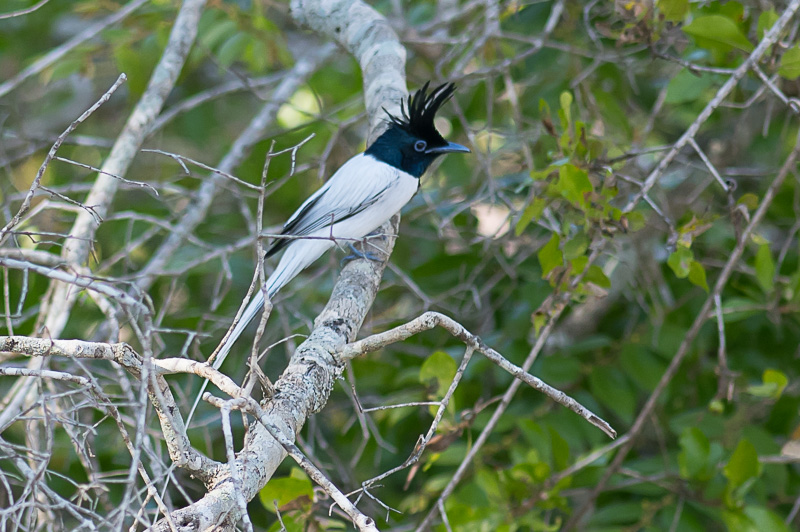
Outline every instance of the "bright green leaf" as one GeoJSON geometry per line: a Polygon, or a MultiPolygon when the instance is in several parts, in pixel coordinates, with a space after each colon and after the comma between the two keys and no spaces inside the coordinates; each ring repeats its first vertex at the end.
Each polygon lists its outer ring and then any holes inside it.
{"type": "Polygon", "coordinates": [[[679,469],[682,477],[688,479],[692,479],[707,480],[711,475],[709,464],[709,458],[711,453],[709,441],[705,435],[696,427],[691,427],[684,429],[679,440],[681,451],[678,456],[679,469]]]}
{"type": "Polygon", "coordinates": [[[540,217],[546,205],[546,201],[542,198],[537,197],[527,206],[517,223],[515,227],[515,232],[516,236],[521,235],[530,223],[532,221],[540,217]]]}
{"type": "Polygon", "coordinates": [[[436,394],[440,396],[446,391],[455,375],[457,370],[457,365],[454,359],[449,355],[443,351],[436,351],[427,358],[423,363],[420,369],[419,378],[420,382],[427,385],[432,380],[436,380],[437,384],[436,394]]]}
{"type": "Polygon", "coordinates": [[[682,22],[689,10],[689,0],[658,0],[657,6],[659,10],[663,15],[665,20],[672,22],[682,22]]]}
{"type": "Polygon", "coordinates": [[[784,522],[784,518],[775,513],[773,510],[761,506],[747,505],[744,510],[745,514],[755,526],[755,531],[785,532],[789,532],[789,528],[784,522]]]}
{"type": "Polygon", "coordinates": [[[758,454],[752,443],[745,439],[741,439],[728,462],[723,469],[723,473],[728,480],[732,488],[736,488],[743,485],[746,481],[759,475],[761,471],[761,465],[758,459],[758,454]]]}
{"type": "Polygon", "coordinates": [[[758,196],[752,193],[744,193],[737,201],[737,205],[745,205],[749,210],[753,210],[757,208],[759,203],[758,196]]]}
{"type": "Polygon", "coordinates": [[[779,397],[788,384],[789,380],[785,373],[775,369],[768,368],[764,371],[763,376],[763,382],[766,383],[775,384],[778,390],[775,398],[779,397]]]}
{"type": "Polygon", "coordinates": [[[584,255],[575,258],[570,261],[571,270],[573,275],[578,275],[582,273],[585,269],[588,262],[588,256],[584,255]]]}
{"type": "Polygon", "coordinates": [[[776,23],[779,17],[777,13],[773,7],[768,10],[764,11],[759,15],[757,27],[757,35],[759,40],[763,39],[764,34],[776,23]]]}
{"type": "Polygon", "coordinates": [[[598,265],[594,264],[589,268],[584,278],[585,282],[590,282],[602,288],[607,289],[611,287],[611,282],[605,274],[603,270],[598,265]]]}
{"type": "Polygon", "coordinates": [[[554,269],[563,265],[563,256],[560,247],[560,238],[558,234],[554,233],[548,242],[538,251],[537,256],[541,265],[543,279],[554,269]]]}
{"type": "Polygon", "coordinates": [[[781,58],[778,70],[779,75],[784,78],[790,80],[794,80],[800,77],[800,46],[795,46],[784,53],[781,58]]]}
{"type": "Polygon", "coordinates": [[[313,487],[309,478],[297,478],[293,477],[287,477],[273,478],[263,487],[259,493],[259,497],[264,507],[270,512],[275,513],[275,505],[274,501],[277,501],[279,508],[290,502],[302,497],[307,497],[309,505],[313,499],[313,487]]]}
{"type": "Polygon", "coordinates": [[[709,288],[706,277],[706,273],[704,268],[699,262],[692,260],[689,267],[688,280],[693,284],[704,289],[707,292],[709,292],[709,288]]]}
{"type": "Polygon", "coordinates": [[[539,312],[532,314],[532,322],[534,326],[535,330],[535,334],[538,336],[541,329],[547,322],[547,317],[544,313],[539,312]]]}
{"type": "Polygon", "coordinates": [[[780,398],[783,391],[788,384],[788,377],[781,371],[773,369],[766,369],[763,374],[761,384],[748,386],[747,392],[752,395],[758,397],[776,399],[780,398]]]}
{"type": "Polygon", "coordinates": [[[241,59],[247,47],[250,38],[246,33],[238,32],[225,41],[223,45],[220,48],[217,55],[220,65],[224,67],[229,67],[236,61],[241,59]]]}
{"type": "Polygon", "coordinates": [[[580,232],[572,238],[564,243],[563,253],[565,260],[571,260],[583,255],[587,249],[589,244],[589,240],[586,234],[582,232],[580,232]]]}
{"type": "Polygon", "coordinates": [[[634,232],[638,231],[644,228],[646,223],[646,218],[641,212],[637,211],[633,211],[626,214],[625,216],[628,221],[628,227],[629,231],[634,232]]]}
{"type": "Polygon", "coordinates": [[[571,124],[571,107],[573,100],[573,98],[570,92],[565,91],[560,94],[560,105],[566,119],[567,124],[571,124]]]}
{"type": "Polygon", "coordinates": [[[697,101],[700,97],[709,87],[713,85],[714,79],[712,75],[695,75],[687,69],[684,69],[671,79],[667,87],[667,93],[665,99],[665,103],[674,104],[697,101]]]}
{"type": "Polygon", "coordinates": [[[592,185],[587,172],[573,165],[569,164],[562,166],[559,170],[559,178],[556,187],[564,198],[571,202],[580,206],[586,206],[586,201],[585,194],[589,193],[593,190],[592,185]]]}
{"type": "Polygon", "coordinates": [[[684,279],[689,275],[692,262],[694,262],[692,251],[690,249],[680,246],[677,250],[670,255],[667,262],[670,267],[678,278],[684,279]]]}
{"type": "Polygon", "coordinates": [[[720,15],[706,15],[697,17],[689,24],[682,29],[685,33],[695,38],[699,45],[708,48],[717,50],[721,52],[727,52],[734,48],[748,52],[753,51],[753,46],[733,19],[720,15]]]}
{"type": "Polygon", "coordinates": [[[756,279],[760,287],[767,293],[772,292],[774,285],[775,264],[772,257],[769,245],[764,244],[759,247],[755,261],[756,279]]]}

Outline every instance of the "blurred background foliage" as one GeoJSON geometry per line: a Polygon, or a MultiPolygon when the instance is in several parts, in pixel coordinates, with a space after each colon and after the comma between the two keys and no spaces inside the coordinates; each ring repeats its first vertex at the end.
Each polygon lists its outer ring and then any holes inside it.
{"type": "MultiPolygon", "coordinates": [[[[530,371],[605,417],[624,438],[675,355],[747,224],[796,142],[800,63],[796,18],[759,63],[763,77],[751,70],[701,126],[695,140],[709,162],[687,145],[633,211],[623,211],[643,181],[783,13],[785,2],[657,0],[602,2],[379,2],[372,4],[389,19],[408,51],[408,86],[411,91],[428,80],[457,82],[460,90],[436,122],[447,138],[473,147],[473,156],[447,158],[423,179],[423,188],[404,211],[399,240],[362,336],[398,325],[429,309],[446,313],[520,365],[557,307],[569,304],[530,371]],[[564,7],[550,36],[543,34],[548,16],[564,7]],[[708,165],[733,189],[726,194],[708,165]]],[[[577,416],[523,386],[444,506],[453,530],[591,530],[766,531],[797,530],[800,522],[798,308],[800,301],[800,187],[793,167],[720,295],[727,366],[721,363],[717,310],[713,307],[677,373],[659,393],[632,450],[599,491],[595,489],[616,453],[605,436],[577,416]]],[[[0,99],[3,225],[15,211],[53,139],[125,71],[129,82],[58,151],[63,158],[98,167],[160,56],[175,16],[176,1],[153,0],[0,99]]],[[[146,147],[188,157],[214,167],[299,57],[323,46],[314,36],[293,26],[284,2],[213,0],[207,6],[194,49],[164,112],[180,110],[146,140],[146,147]],[[239,81],[243,86],[184,110],[178,106],[204,91],[239,81]]],[[[429,406],[379,410],[359,418],[351,384],[363,408],[441,398],[448,386],[464,347],[442,331],[431,331],[353,362],[322,413],[306,423],[302,447],[346,493],[405,460],[433,419],[429,406]]],[[[207,357],[227,328],[252,280],[257,193],[224,179],[206,217],[148,289],[156,314],[158,356],[207,357]]],[[[285,149],[315,134],[297,153],[295,175],[289,154],[270,160],[264,228],[272,232],[345,160],[366,147],[361,74],[354,60],[338,48],[281,107],[267,135],[235,170],[236,177],[257,185],[268,149],[285,149]]],[[[96,274],[127,287],[186,209],[208,172],[160,153],[142,152],[126,177],[156,188],[123,185],[97,236],[90,266],[96,274]]],[[[364,498],[360,506],[385,528],[410,529],[431,509],[512,380],[486,360],[474,359],[419,470],[389,476],[373,493],[397,512],[364,498]]],[[[7,80],[97,19],[120,9],[121,1],[51,1],[33,13],[0,21],[0,81],[7,80]]],[[[270,346],[261,366],[275,379],[330,294],[342,254],[330,254],[279,294],[261,346],[270,346]]],[[[288,461],[249,508],[257,529],[279,530],[274,500],[288,531],[347,528],[301,471],[288,461]]],[[[56,430],[49,482],[67,498],[82,496],[100,511],[119,503],[119,486],[83,489],[87,476],[68,436],[56,430]]],[[[76,406],[83,422],[94,425],[89,444],[108,479],[127,474],[129,460],[114,423],[91,409],[76,406]]],[[[7,283],[15,334],[32,334],[47,282],[44,278],[10,270],[7,283]]],[[[59,254],[75,212],[47,210],[29,219],[11,245],[59,254]]],[[[54,160],[42,183],[54,192],[81,202],[95,177],[89,169],[54,160]]],[[[108,340],[103,315],[88,297],[81,297],[62,337],[108,340]]],[[[191,435],[196,444],[219,459],[224,451],[217,413],[206,404],[191,435]]],[[[182,489],[169,487],[176,508],[203,494],[202,486],[177,470],[182,489]]],[[[170,378],[177,396],[189,403],[200,386],[197,378],[170,378]]],[[[244,342],[222,368],[237,380],[244,376],[244,342]]],[[[23,442],[23,422],[2,432],[8,442],[23,442]]],[[[88,366],[100,378],[118,379],[106,363],[88,366]]],[[[29,1],[5,0],[4,12],[29,6],[29,1]]],[[[124,323],[119,338],[138,345],[124,323]]],[[[168,463],[163,448],[153,453],[168,463]]],[[[14,470],[1,456],[0,468],[14,470]]]]}

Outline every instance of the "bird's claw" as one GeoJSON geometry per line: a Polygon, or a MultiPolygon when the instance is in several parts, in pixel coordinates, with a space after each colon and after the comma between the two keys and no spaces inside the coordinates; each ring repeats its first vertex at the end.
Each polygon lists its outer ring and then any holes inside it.
{"type": "Polygon", "coordinates": [[[365,259],[377,262],[381,262],[383,260],[375,254],[370,252],[359,251],[352,243],[348,243],[348,246],[352,253],[343,258],[340,262],[340,267],[345,265],[348,262],[355,259],[365,259]]]}

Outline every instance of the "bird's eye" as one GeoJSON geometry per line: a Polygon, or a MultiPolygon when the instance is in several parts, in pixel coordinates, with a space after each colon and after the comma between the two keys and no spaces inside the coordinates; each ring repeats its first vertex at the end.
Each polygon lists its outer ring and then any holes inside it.
{"type": "Polygon", "coordinates": [[[414,145],[414,149],[418,152],[424,152],[427,146],[426,142],[422,140],[417,140],[414,145]]]}

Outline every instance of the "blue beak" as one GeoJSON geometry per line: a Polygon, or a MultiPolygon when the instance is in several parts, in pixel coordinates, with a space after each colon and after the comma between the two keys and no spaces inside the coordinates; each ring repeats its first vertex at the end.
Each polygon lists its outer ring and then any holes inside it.
{"type": "Polygon", "coordinates": [[[455,152],[470,153],[470,149],[462,145],[455,143],[450,142],[446,145],[437,147],[430,148],[425,151],[426,154],[442,154],[455,152]]]}

